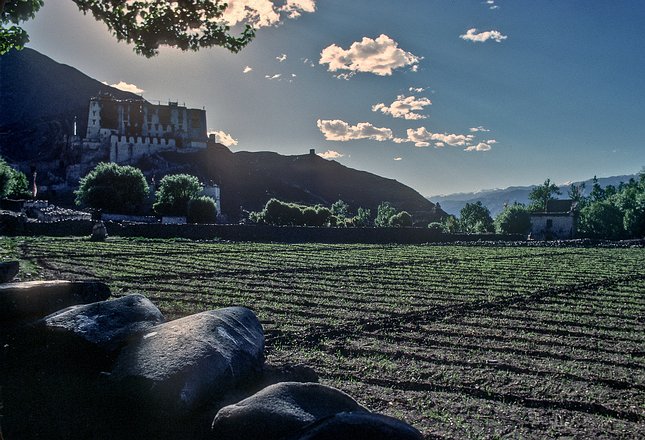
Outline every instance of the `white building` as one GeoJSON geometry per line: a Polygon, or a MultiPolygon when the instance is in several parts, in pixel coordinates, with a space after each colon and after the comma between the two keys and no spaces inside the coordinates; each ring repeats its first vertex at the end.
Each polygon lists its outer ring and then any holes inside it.
{"type": "Polygon", "coordinates": [[[575,238],[575,211],[576,203],[572,200],[548,200],[545,212],[537,212],[531,213],[531,229],[530,238],[537,240],[566,239],[575,238]]]}

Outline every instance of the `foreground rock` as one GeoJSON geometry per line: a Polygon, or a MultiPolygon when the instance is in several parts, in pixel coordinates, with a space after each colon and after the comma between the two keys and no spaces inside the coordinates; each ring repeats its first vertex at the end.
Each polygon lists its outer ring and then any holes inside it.
{"type": "Polygon", "coordinates": [[[50,338],[55,336],[59,339],[69,339],[71,343],[77,340],[93,346],[101,351],[112,352],[119,348],[132,335],[148,331],[152,327],[165,321],[163,315],[153,303],[143,296],[138,294],[134,294],[115,299],[83,305],[75,305],[54,313],[46,317],[38,323],[43,326],[50,338]]]}
{"type": "Polygon", "coordinates": [[[13,283],[0,285],[0,324],[12,323],[17,321],[34,320],[42,318],[54,312],[73,305],[89,303],[106,300],[110,295],[109,287],[105,283],[94,281],[72,281],[57,280],[53,281],[36,281],[13,283]]]}
{"type": "Polygon", "coordinates": [[[19,268],[19,261],[11,261],[7,262],[0,262],[0,283],[6,283],[11,281],[18,274],[19,268]]]}
{"type": "Polygon", "coordinates": [[[118,357],[111,377],[122,383],[125,389],[138,393],[144,403],[159,405],[170,410],[189,411],[222,395],[262,369],[263,363],[264,336],[262,326],[251,310],[240,307],[232,307],[201,313],[156,326],[127,345],[118,357]]]}
{"type": "Polygon", "coordinates": [[[345,412],[336,414],[320,421],[306,428],[304,434],[294,436],[290,440],[373,440],[423,440],[422,434],[410,425],[396,419],[379,414],[355,412],[349,413],[345,412]]]}
{"type": "Polygon", "coordinates": [[[254,395],[235,404],[224,407],[217,414],[212,424],[213,439],[229,440],[251,440],[255,439],[276,440],[298,433],[303,427],[320,419],[331,416],[339,412],[354,411],[368,412],[348,395],[334,388],[314,383],[285,382],[269,386],[254,395]]]}

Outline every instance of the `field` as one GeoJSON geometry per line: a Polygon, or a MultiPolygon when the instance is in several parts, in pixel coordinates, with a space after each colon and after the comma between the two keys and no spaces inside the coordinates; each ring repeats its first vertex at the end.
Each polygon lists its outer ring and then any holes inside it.
{"type": "Polygon", "coordinates": [[[116,296],[139,291],[155,302],[169,319],[223,306],[240,305],[254,309],[263,323],[267,337],[267,363],[304,363],[319,372],[321,382],[341,388],[373,410],[404,419],[432,438],[645,438],[645,248],[581,248],[369,245],[273,244],[111,239],[104,244],[69,238],[0,239],[0,257],[20,257],[28,278],[97,278],[108,283],[116,296]]]}

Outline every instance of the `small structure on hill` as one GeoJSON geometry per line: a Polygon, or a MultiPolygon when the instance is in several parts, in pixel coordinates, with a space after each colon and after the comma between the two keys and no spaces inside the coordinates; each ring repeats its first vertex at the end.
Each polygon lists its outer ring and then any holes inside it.
{"type": "Polygon", "coordinates": [[[551,200],[547,201],[545,212],[533,212],[530,217],[531,221],[531,229],[530,238],[538,240],[565,239],[574,238],[575,234],[576,206],[576,202],[569,199],[551,200]]]}

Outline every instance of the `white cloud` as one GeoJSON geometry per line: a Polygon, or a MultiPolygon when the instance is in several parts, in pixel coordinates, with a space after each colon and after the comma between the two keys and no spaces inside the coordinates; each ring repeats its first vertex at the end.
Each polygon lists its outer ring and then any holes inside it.
{"type": "Polygon", "coordinates": [[[208,135],[214,134],[216,138],[216,142],[218,142],[226,146],[227,147],[234,146],[238,144],[238,141],[228,134],[223,131],[219,130],[221,131],[210,131],[209,130],[208,135]]]}
{"type": "Polygon", "coordinates": [[[278,80],[280,79],[282,75],[280,74],[276,74],[272,75],[265,75],[265,78],[271,80],[278,80]]]}
{"type": "Polygon", "coordinates": [[[407,66],[415,66],[422,58],[416,56],[399,48],[398,43],[386,35],[382,34],[375,39],[365,37],[359,42],[355,42],[346,50],[334,44],[322,50],[319,64],[328,64],[328,71],[333,72],[341,70],[347,70],[351,72],[367,72],[382,76],[388,76],[392,74],[393,70],[407,66]]]}
{"type": "Polygon", "coordinates": [[[445,146],[445,143],[441,142],[435,142],[435,147],[440,148],[441,148],[445,146]]]}
{"type": "Polygon", "coordinates": [[[404,159],[401,157],[396,157],[392,159],[395,161],[400,161],[404,159]]]}
{"type": "Polygon", "coordinates": [[[409,92],[414,93],[421,93],[425,91],[425,88],[419,87],[409,87],[409,92]]]}
{"type": "Polygon", "coordinates": [[[484,141],[488,144],[496,144],[497,142],[497,140],[493,139],[488,140],[484,141]]]}
{"type": "Polygon", "coordinates": [[[479,127],[473,127],[469,129],[471,133],[472,132],[490,132],[490,130],[482,126],[477,126],[479,127]]]}
{"type": "Polygon", "coordinates": [[[487,143],[481,142],[480,143],[476,145],[469,146],[464,150],[467,151],[487,151],[491,150],[492,146],[487,143]]]}
{"type": "Polygon", "coordinates": [[[328,160],[338,159],[339,158],[344,157],[344,154],[340,153],[337,151],[332,150],[328,150],[322,153],[318,153],[318,156],[328,160]]]}
{"type": "Polygon", "coordinates": [[[276,57],[276,61],[277,60],[280,62],[282,62],[286,60],[287,59],[287,55],[283,53],[284,54],[280,54],[282,55],[276,57]]]}
{"type": "Polygon", "coordinates": [[[250,66],[246,66],[243,70],[244,75],[245,74],[251,72],[253,70],[250,66]]]}
{"type": "MultiPolygon", "coordinates": [[[[471,135],[440,133],[433,133],[429,131],[424,127],[421,127],[417,129],[407,129],[407,137],[406,142],[413,142],[418,147],[425,147],[429,146],[431,141],[435,141],[452,146],[465,146],[473,140],[474,136],[471,135]]],[[[444,145],[436,145],[440,147],[444,145]]]]}
{"type": "Polygon", "coordinates": [[[233,26],[239,23],[247,23],[256,28],[279,25],[283,14],[289,18],[297,18],[303,13],[310,13],[315,12],[316,8],[315,0],[285,0],[281,1],[263,0],[227,0],[227,7],[222,18],[228,25],[233,26]]]}
{"type": "Polygon", "coordinates": [[[366,139],[381,141],[391,140],[393,137],[392,130],[388,128],[375,127],[371,123],[363,122],[353,126],[342,120],[317,120],[317,126],[324,135],[326,140],[346,142],[351,140],[366,139]]]}
{"type": "Polygon", "coordinates": [[[508,38],[500,32],[496,30],[486,31],[478,33],[476,28],[471,28],[465,33],[467,34],[460,35],[460,38],[471,41],[476,42],[485,42],[490,39],[491,39],[499,43],[508,38]]]}
{"type": "Polygon", "coordinates": [[[431,105],[433,103],[427,98],[417,98],[413,96],[407,97],[403,95],[398,95],[395,101],[390,106],[386,106],[383,102],[372,106],[372,111],[377,112],[379,111],[385,114],[389,114],[395,118],[402,118],[408,120],[426,119],[428,117],[414,112],[417,111],[422,111],[427,106],[431,105]]]}
{"type": "Polygon", "coordinates": [[[123,91],[130,92],[136,94],[140,94],[144,92],[145,91],[134,84],[127,83],[123,81],[121,81],[115,84],[110,84],[110,86],[118,89],[123,91]]]}

